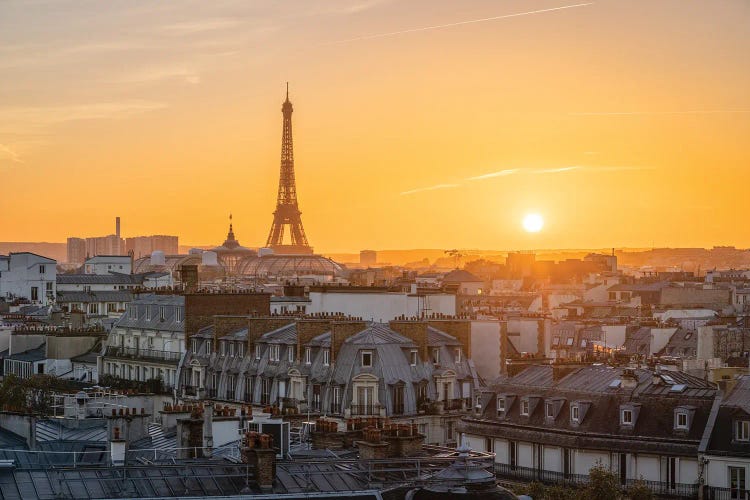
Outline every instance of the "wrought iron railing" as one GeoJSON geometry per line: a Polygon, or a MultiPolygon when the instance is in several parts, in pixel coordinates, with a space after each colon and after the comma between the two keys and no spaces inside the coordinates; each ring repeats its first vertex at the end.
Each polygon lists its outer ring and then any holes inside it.
{"type": "Polygon", "coordinates": [[[735,500],[737,499],[746,500],[750,499],[750,490],[746,490],[734,488],[705,487],[703,499],[708,500],[735,500]]]}
{"type": "Polygon", "coordinates": [[[403,415],[405,412],[405,406],[403,402],[395,402],[393,405],[393,415],[403,415]]]}
{"type": "MultiPolygon", "coordinates": [[[[524,467],[514,465],[495,463],[495,475],[501,478],[528,481],[536,481],[551,484],[562,484],[572,486],[588,484],[589,475],[575,474],[524,467]]],[[[627,479],[622,488],[626,489],[637,484],[645,485],[654,493],[660,495],[669,495],[681,497],[697,497],[699,485],[693,484],[653,481],[638,479],[627,479]]],[[[719,500],[732,497],[715,497],[719,500]]]]}
{"type": "Polygon", "coordinates": [[[342,406],[340,402],[332,402],[330,406],[330,413],[334,415],[339,415],[343,413],[343,411],[342,406]]]}
{"type": "Polygon", "coordinates": [[[197,394],[197,388],[194,386],[185,385],[183,386],[184,394],[187,396],[196,396],[197,394]]]}
{"type": "Polygon", "coordinates": [[[380,405],[374,404],[368,405],[350,405],[351,415],[356,416],[361,416],[380,415],[380,405]]]}
{"type": "Polygon", "coordinates": [[[154,361],[163,361],[171,363],[178,363],[182,354],[178,352],[168,351],[127,347],[111,346],[107,348],[106,355],[112,357],[134,359],[142,359],[154,361]]]}
{"type": "Polygon", "coordinates": [[[449,399],[443,401],[444,405],[444,411],[449,411],[464,410],[464,399],[449,399]]]}
{"type": "Polygon", "coordinates": [[[206,397],[211,398],[216,398],[217,394],[217,389],[215,388],[206,388],[206,397]]]}

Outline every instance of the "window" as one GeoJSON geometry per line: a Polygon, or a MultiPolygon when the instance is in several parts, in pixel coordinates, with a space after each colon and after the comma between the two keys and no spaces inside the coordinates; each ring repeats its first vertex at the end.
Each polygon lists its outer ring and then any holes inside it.
{"type": "Polygon", "coordinates": [[[31,300],[33,301],[37,301],[38,299],[38,287],[31,287],[31,300]]]}
{"type": "Polygon", "coordinates": [[[129,316],[130,319],[137,319],[137,306],[133,305],[129,305],[131,306],[128,306],[129,316]]]}
{"type": "Polygon", "coordinates": [[[681,429],[687,429],[688,427],[688,417],[687,413],[682,412],[678,412],[676,416],[676,428],[681,429]]]}
{"type": "Polygon", "coordinates": [[[229,355],[230,357],[234,357],[235,353],[235,346],[234,342],[229,342],[228,345],[229,351],[229,355]]]}
{"type": "Polygon", "coordinates": [[[209,355],[212,353],[212,346],[213,348],[212,339],[211,341],[210,339],[206,341],[206,354],[209,355]]]}
{"type": "Polygon", "coordinates": [[[418,362],[418,350],[411,350],[410,353],[410,365],[413,366],[417,366],[418,362]]]}
{"type": "Polygon", "coordinates": [[[440,349],[438,348],[433,348],[432,353],[432,360],[433,364],[439,364],[440,362],[440,349]]]}
{"type": "Polygon", "coordinates": [[[730,498],[735,499],[745,498],[746,481],[745,480],[745,467],[729,467],[729,473],[730,491],[731,495],[730,498]]]}
{"type": "Polygon", "coordinates": [[[191,349],[193,353],[197,353],[198,349],[198,344],[197,339],[191,339],[191,349]]]}
{"type": "Polygon", "coordinates": [[[750,441],[750,421],[744,420],[738,421],[737,420],[735,424],[735,439],[738,441],[750,441]]]}
{"type": "Polygon", "coordinates": [[[545,406],[546,410],[545,414],[547,418],[554,418],[555,414],[554,407],[554,403],[550,402],[547,402],[545,406]]]}
{"type": "Polygon", "coordinates": [[[560,340],[559,336],[554,336],[552,341],[552,345],[555,346],[559,345],[560,341],[560,340]]]}
{"type": "Polygon", "coordinates": [[[417,399],[418,403],[422,403],[426,402],[427,398],[428,391],[428,387],[426,383],[423,383],[418,385],[417,390],[417,399]]]}
{"type": "Polygon", "coordinates": [[[578,405],[573,405],[575,406],[571,406],[571,421],[574,423],[579,423],[580,410],[578,405]]]}
{"type": "Polygon", "coordinates": [[[287,349],[287,358],[289,363],[294,363],[295,359],[295,357],[294,346],[288,346],[287,349]]]}
{"type": "Polygon", "coordinates": [[[523,400],[521,401],[520,410],[520,414],[523,416],[528,416],[529,414],[529,401],[527,400],[523,400]]]}
{"type": "Polygon", "coordinates": [[[51,282],[47,282],[46,285],[46,291],[47,295],[51,295],[53,291],[53,283],[51,282]]]}
{"type": "Polygon", "coordinates": [[[261,348],[260,344],[255,344],[255,358],[257,359],[261,359],[261,348]]]}
{"type": "Polygon", "coordinates": [[[311,364],[311,348],[309,347],[305,347],[304,355],[305,363],[306,364],[311,364]]]}
{"type": "Polygon", "coordinates": [[[568,346],[572,346],[574,341],[573,337],[568,337],[566,340],[566,345],[568,346]]]}
{"type": "Polygon", "coordinates": [[[166,313],[166,307],[164,306],[160,306],[159,309],[159,313],[160,321],[165,321],[166,313]]]}
{"type": "Polygon", "coordinates": [[[148,305],[145,306],[146,310],[146,320],[149,321],[151,320],[151,307],[148,305]]]}
{"type": "Polygon", "coordinates": [[[624,425],[632,425],[633,421],[633,419],[632,410],[627,409],[623,409],[621,413],[621,423],[624,425]]]}
{"type": "Polygon", "coordinates": [[[220,355],[222,356],[226,356],[226,341],[220,341],[220,355]]]}
{"type": "Polygon", "coordinates": [[[46,266],[44,265],[39,265],[39,273],[41,274],[45,274],[46,270],[46,266]]]}
{"type": "Polygon", "coordinates": [[[240,357],[244,357],[245,353],[245,344],[241,342],[237,344],[237,355],[240,357]]]}
{"type": "Polygon", "coordinates": [[[175,312],[175,318],[177,323],[182,322],[183,318],[183,311],[182,307],[176,307],[175,312]]]}
{"type": "Polygon", "coordinates": [[[500,416],[504,414],[505,410],[505,397],[499,396],[497,398],[497,412],[498,416],[500,416]]]}
{"type": "Polygon", "coordinates": [[[269,346],[269,357],[270,361],[273,361],[278,362],[280,359],[280,347],[278,344],[274,344],[269,346]]]}
{"type": "Polygon", "coordinates": [[[609,292],[609,299],[610,301],[614,301],[617,300],[617,296],[616,292],[609,292]]]}
{"type": "Polygon", "coordinates": [[[361,354],[361,366],[364,367],[372,367],[373,355],[371,351],[362,351],[361,354]]]}
{"type": "Polygon", "coordinates": [[[325,349],[323,352],[323,365],[325,366],[329,366],[330,364],[330,351],[329,349],[325,349]]]}
{"type": "Polygon", "coordinates": [[[461,348],[455,348],[455,363],[461,363],[461,352],[462,354],[461,348]]]}

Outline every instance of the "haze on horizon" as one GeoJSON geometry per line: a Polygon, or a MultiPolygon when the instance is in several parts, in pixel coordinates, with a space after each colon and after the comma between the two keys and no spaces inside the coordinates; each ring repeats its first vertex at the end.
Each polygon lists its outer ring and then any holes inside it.
{"type": "Polygon", "coordinates": [[[111,234],[115,215],[123,217],[123,235],[178,234],[182,244],[218,244],[225,239],[229,212],[234,214],[234,230],[242,245],[263,246],[270,227],[278,182],[284,81],[291,84],[298,197],[307,236],[315,250],[331,253],[370,248],[472,248],[495,249],[750,245],[744,217],[749,210],[750,138],[750,3],[745,1],[505,0],[476,2],[368,0],[261,2],[8,0],[0,6],[0,241],[64,241],[66,237],[111,234]],[[531,212],[544,216],[544,228],[535,234],[523,231],[520,221],[531,212]]]}

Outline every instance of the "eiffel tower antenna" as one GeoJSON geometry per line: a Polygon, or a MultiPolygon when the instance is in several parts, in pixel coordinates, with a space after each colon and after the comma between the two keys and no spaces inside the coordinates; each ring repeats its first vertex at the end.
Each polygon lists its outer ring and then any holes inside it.
{"type": "Polygon", "coordinates": [[[272,224],[267,241],[266,246],[273,249],[275,253],[290,254],[312,254],[313,250],[309,245],[303,227],[297,199],[294,163],[292,127],[292,120],[293,106],[289,99],[288,81],[287,83],[286,99],[282,105],[283,123],[281,156],[280,175],[277,203],[272,224]],[[291,244],[284,244],[284,233],[287,226],[291,240],[291,244]]]}

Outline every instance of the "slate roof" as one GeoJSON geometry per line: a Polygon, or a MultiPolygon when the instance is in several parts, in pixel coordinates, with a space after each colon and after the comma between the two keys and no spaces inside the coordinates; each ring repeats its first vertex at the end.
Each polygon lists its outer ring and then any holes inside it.
{"type": "Polygon", "coordinates": [[[705,452],[709,454],[742,457],[750,457],[750,442],[741,442],[734,440],[733,432],[736,427],[732,424],[736,420],[750,420],[750,376],[745,375],[738,378],[737,382],[733,389],[725,396],[717,410],[709,430],[707,446],[705,452]]]}
{"type": "Polygon", "coordinates": [[[680,328],[672,335],[667,344],[658,354],[665,356],[672,356],[682,358],[695,358],[697,353],[697,333],[692,330],[680,328]]]}
{"type": "Polygon", "coordinates": [[[498,382],[492,389],[496,396],[489,401],[480,418],[466,417],[459,431],[489,435],[501,435],[506,438],[587,449],[600,449],[693,456],[697,454],[698,447],[717,393],[716,386],[701,379],[679,372],[663,372],[659,375],[644,369],[634,369],[635,387],[622,387],[625,368],[592,365],[574,369],[570,374],[561,373],[561,378],[554,380],[554,366],[531,366],[517,375],[498,382]],[[675,408],[687,406],[694,408],[691,427],[688,431],[674,429],[675,408]],[[620,426],[620,405],[640,405],[633,427],[620,426]],[[554,400],[559,403],[554,419],[546,418],[545,403],[554,400]],[[570,408],[574,403],[579,405],[582,420],[578,423],[572,422],[570,408]],[[506,398],[506,411],[498,416],[496,399],[505,395],[516,395],[506,398]],[[520,415],[520,399],[530,398],[530,416],[520,415]],[[535,407],[531,402],[534,398],[538,398],[535,407]]]}
{"type": "Polygon", "coordinates": [[[46,343],[44,343],[36,348],[14,354],[8,357],[8,359],[19,361],[34,362],[41,361],[46,359],[46,343]]]}
{"type": "Polygon", "coordinates": [[[176,312],[176,307],[184,307],[184,295],[143,294],[129,304],[127,310],[115,323],[114,328],[128,328],[180,332],[184,331],[184,314],[182,315],[183,321],[177,321],[176,312]],[[160,319],[159,306],[165,306],[165,320],[160,319]],[[151,305],[152,309],[149,318],[146,307],[151,305]],[[131,317],[131,311],[135,311],[135,317],[131,317]]]}
{"type": "Polygon", "coordinates": [[[445,283],[477,282],[482,282],[484,281],[473,274],[464,270],[456,269],[444,275],[442,281],[445,283]]]}
{"type": "Polygon", "coordinates": [[[110,274],[103,275],[93,274],[61,274],[57,275],[56,280],[57,284],[69,284],[73,285],[77,284],[88,285],[101,284],[124,285],[139,285],[143,284],[146,278],[153,277],[161,277],[167,275],[167,273],[149,273],[129,274],[110,272],[110,274]]]}
{"type": "Polygon", "coordinates": [[[93,292],[73,291],[59,291],[57,294],[57,303],[85,303],[108,302],[131,302],[133,299],[133,294],[128,291],[97,291],[93,292]]]}

